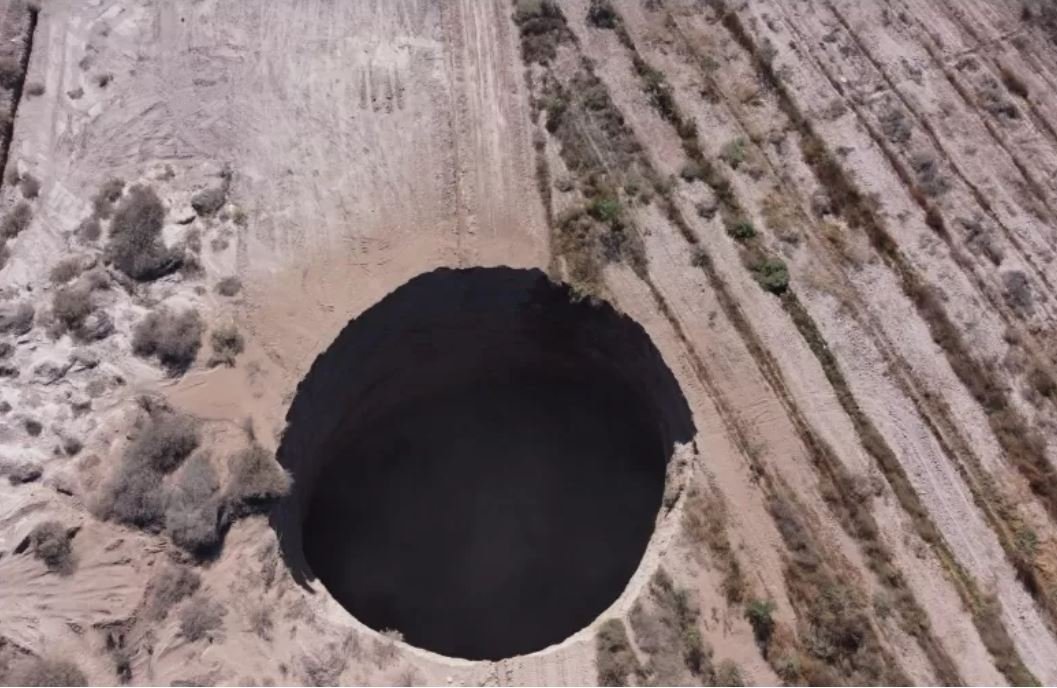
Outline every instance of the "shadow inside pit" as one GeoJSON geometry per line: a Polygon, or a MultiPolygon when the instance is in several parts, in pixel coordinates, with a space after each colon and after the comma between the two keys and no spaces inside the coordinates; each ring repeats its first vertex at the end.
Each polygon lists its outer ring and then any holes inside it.
{"type": "Polygon", "coordinates": [[[661,504],[667,462],[675,443],[689,442],[694,432],[690,411],[674,378],[641,327],[608,306],[573,301],[568,290],[534,269],[477,268],[465,270],[441,269],[413,279],[349,324],[303,379],[290,410],[278,459],[294,476],[295,488],[273,517],[288,565],[303,580],[317,575],[332,595],[362,622],[376,629],[399,629],[409,643],[443,654],[471,659],[497,659],[542,649],[585,627],[620,595],[642,558],[661,504]]]}

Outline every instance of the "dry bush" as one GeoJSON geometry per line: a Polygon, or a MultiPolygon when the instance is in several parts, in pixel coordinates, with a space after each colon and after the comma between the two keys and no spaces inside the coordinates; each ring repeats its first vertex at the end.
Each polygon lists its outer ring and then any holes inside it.
{"type": "Polygon", "coordinates": [[[161,532],[164,520],[164,498],[162,476],[147,465],[122,463],[111,478],[104,486],[93,508],[94,513],[100,518],[138,527],[153,532],[161,532]]]}
{"type": "Polygon", "coordinates": [[[188,566],[174,563],[166,563],[152,581],[147,606],[147,612],[149,617],[155,620],[160,620],[166,617],[170,609],[177,604],[197,592],[201,584],[201,577],[188,566]]]}
{"type": "Polygon", "coordinates": [[[165,411],[154,411],[148,424],[126,448],[120,464],[111,479],[104,486],[94,506],[94,510],[97,516],[156,532],[163,528],[166,503],[163,479],[164,475],[175,470],[198,445],[197,428],[193,420],[165,411]]]}
{"type": "Polygon", "coordinates": [[[244,350],[244,340],[234,324],[225,324],[213,330],[211,334],[211,341],[213,353],[209,361],[209,366],[214,367],[220,365],[224,365],[228,367],[234,367],[237,356],[244,350]]]}
{"type": "Polygon", "coordinates": [[[93,206],[93,216],[98,219],[105,219],[110,217],[113,212],[113,206],[121,197],[124,190],[125,182],[117,178],[111,178],[101,186],[99,190],[92,200],[93,206]]]}
{"type": "Polygon", "coordinates": [[[28,536],[31,550],[36,558],[42,560],[51,571],[66,575],[72,573],[75,567],[68,529],[57,521],[46,521],[35,526],[28,536]]]}
{"type": "Polygon", "coordinates": [[[79,275],[82,270],[82,260],[78,257],[69,257],[59,261],[53,266],[49,274],[49,278],[52,283],[56,285],[61,285],[70,281],[79,275]]]}
{"type": "Polygon", "coordinates": [[[168,493],[165,515],[165,529],[175,544],[198,556],[205,556],[217,549],[221,539],[221,502],[218,495],[220,486],[219,480],[207,454],[199,453],[186,462],[175,478],[174,484],[168,493]]]}
{"type": "Polygon", "coordinates": [[[151,187],[133,186],[128,195],[117,208],[111,223],[107,248],[108,258],[117,268],[130,277],[139,281],[151,281],[176,271],[181,266],[181,255],[164,245],[161,237],[166,211],[161,201],[151,187]]]}
{"type": "Polygon", "coordinates": [[[193,195],[191,199],[191,205],[195,212],[200,216],[211,216],[221,209],[226,201],[226,188],[223,186],[203,190],[193,195]]]}
{"type": "Polygon", "coordinates": [[[154,411],[148,425],[138,435],[125,451],[124,457],[125,463],[146,466],[162,474],[170,473],[179,467],[183,462],[199,445],[199,437],[198,422],[186,416],[166,411],[154,411]]]}
{"type": "Polygon", "coordinates": [[[30,174],[25,174],[20,181],[20,189],[24,198],[29,199],[38,198],[41,187],[40,181],[30,174]]]}
{"type": "Polygon", "coordinates": [[[208,637],[211,641],[216,632],[223,628],[223,617],[226,611],[220,604],[203,595],[197,595],[188,602],[180,612],[179,617],[180,632],[187,640],[194,642],[208,637]]]}
{"type": "Polygon", "coordinates": [[[32,328],[36,311],[29,301],[22,301],[17,303],[0,305],[0,334],[10,334],[18,336],[28,333],[32,328]]]}
{"type": "Polygon", "coordinates": [[[204,325],[196,310],[189,309],[177,314],[162,306],[150,313],[136,325],[133,334],[133,351],[138,355],[146,357],[156,356],[164,367],[173,375],[183,374],[194,361],[200,347],[204,325]]]}
{"type": "Polygon", "coordinates": [[[81,669],[75,664],[69,660],[53,657],[32,657],[16,663],[6,681],[9,685],[18,686],[88,686],[87,678],[81,669]]]}
{"type": "Polygon", "coordinates": [[[24,201],[20,201],[6,214],[0,224],[0,238],[7,239],[15,238],[23,231],[27,228],[32,220],[33,215],[31,206],[24,201]]]}
{"type": "Polygon", "coordinates": [[[102,231],[101,223],[98,218],[92,216],[82,221],[75,230],[75,235],[83,241],[90,242],[95,242],[100,238],[102,231]]]}
{"type": "Polygon", "coordinates": [[[87,317],[95,307],[90,290],[81,285],[62,287],[53,294],[52,309],[58,328],[57,335],[68,331],[77,336],[87,317]]]}
{"type": "Polygon", "coordinates": [[[599,686],[623,686],[632,685],[642,674],[642,668],[630,644],[624,623],[619,619],[609,619],[601,624],[596,634],[595,643],[598,682],[599,686]]]}
{"type": "Polygon", "coordinates": [[[241,291],[242,285],[241,280],[237,277],[231,275],[220,280],[216,286],[216,292],[221,295],[227,297],[233,297],[241,291]]]}
{"type": "Polygon", "coordinates": [[[272,453],[255,443],[230,457],[228,465],[229,471],[227,494],[232,510],[236,514],[254,513],[266,507],[273,501],[285,495],[289,489],[291,482],[289,475],[280,466],[272,453]]]}
{"type": "Polygon", "coordinates": [[[43,95],[45,92],[45,87],[43,83],[37,82],[33,82],[25,86],[25,94],[28,96],[35,97],[43,95]]]}

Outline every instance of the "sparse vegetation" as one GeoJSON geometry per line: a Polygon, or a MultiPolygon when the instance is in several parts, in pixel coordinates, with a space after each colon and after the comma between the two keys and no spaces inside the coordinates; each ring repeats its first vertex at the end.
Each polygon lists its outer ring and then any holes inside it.
{"type": "Polygon", "coordinates": [[[601,624],[595,638],[596,659],[598,675],[598,685],[603,686],[629,686],[642,674],[642,668],[631,646],[623,621],[616,619],[609,619],[601,624]]]}
{"type": "Polygon", "coordinates": [[[745,161],[747,156],[747,141],[743,138],[739,137],[730,141],[724,145],[720,153],[720,158],[725,162],[733,169],[737,170],[745,161]]]}
{"type": "Polygon", "coordinates": [[[705,544],[712,555],[713,564],[724,574],[722,584],[724,595],[729,604],[738,604],[742,602],[748,589],[748,583],[727,534],[728,512],[721,494],[711,486],[704,488],[695,485],[690,489],[683,513],[682,528],[686,536],[693,545],[705,544]]]}
{"type": "Polygon", "coordinates": [[[647,685],[713,685],[715,676],[711,661],[712,650],[705,644],[699,628],[699,610],[690,590],[677,586],[665,569],[659,569],[652,578],[646,596],[637,601],[631,612],[630,621],[638,646],[647,659],[641,671],[647,685]]]}
{"type": "Polygon", "coordinates": [[[516,0],[514,18],[519,28],[523,60],[527,63],[547,64],[557,56],[557,45],[572,39],[561,12],[553,0],[516,0]]]}
{"type": "Polygon", "coordinates": [[[148,616],[155,620],[160,620],[166,617],[169,610],[183,600],[192,596],[197,592],[201,584],[201,578],[193,569],[180,564],[168,563],[162,565],[161,569],[151,581],[147,607],[148,616]]]}
{"type": "Polygon", "coordinates": [[[194,642],[204,639],[212,640],[223,627],[223,618],[226,611],[216,602],[202,594],[198,594],[189,601],[179,612],[180,634],[189,641],[194,642]]]}
{"type": "Polygon", "coordinates": [[[133,339],[133,351],[138,355],[146,357],[157,357],[160,362],[173,375],[179,375],[186,371],[194,361],[200,348],[204,325],[196,310],[189,309],[176,313],[164,307],[160,307],[143,318],[134,328],[133,339]]]}
{"type": "Polygon", "coordinates": [[[75,567],[69,535],[67,528],[57,521],[46,521],[35,526],[28,536],[31,550],[36,558],[44,562],[49,570],[64,575],[72,573],[75,567]]]}
{"type": "Polygon", "coordinates": [[[106,249],[108,258],[116,268],[135,280],[142,281],[152,281],[180,269],[182,255],[164,245],[161,236],[166,211],[161,201],[151,188],[134,185],[115,211],[110,227],[109,238],[106,249]]]}

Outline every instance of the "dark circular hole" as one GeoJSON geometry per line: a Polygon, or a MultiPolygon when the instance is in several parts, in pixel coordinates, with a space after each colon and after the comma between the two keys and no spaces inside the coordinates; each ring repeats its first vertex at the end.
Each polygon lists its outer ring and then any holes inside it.
{"type": "Polygon", "coordinates": [[[409,643],[443,654],[471,659],[497,659],[542,649],[585,627],[620,595],[642,558],[661,504],[667,462],[675,442],[686,442],[694,435],[690,412],[674,378],[641,327],[609,306],[573,300],[567,287],[552,283],[539,270],[483,269],[438,270],[413,279],[351,322],[306,375],[291,407],[279,456],[296,481],[276,520],[287,557],[296,571],[319,577],[333,596],[359,620],[377,630],[398,629],[409,643]]]}

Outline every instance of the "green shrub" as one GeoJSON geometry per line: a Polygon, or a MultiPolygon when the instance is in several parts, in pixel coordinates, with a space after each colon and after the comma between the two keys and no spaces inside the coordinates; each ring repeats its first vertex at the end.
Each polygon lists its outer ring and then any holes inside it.
{"type": "Polygon", "coordinates": [[[780,295],[787,290],[789,281],[788,269],[783,260],[776,258],[766,258],[751,267],[755,279],[764,289],[772,293],[780,295]]]}
{"type": "Polygon", "coordinates": [[[200,348],[204,325],[196,310],[189,309],[177,314],[163,307],[150,313],[137,324],[133,333],[133,351],[138,355],[146,357],[154,356],[174,375],[179,375],[186,371],[194,361],[200,348]]]}
{"type": "Polygon", "coordinates": [[[739,218],[728,223],[726,228],[727,234],[736,240],[742,242],[752,239],[756,236],[756,231],[752,222],[745,218],[739,218]]]}
{"type": "Polygon", "coordinates": [[[592,201],[588,209],[589,214],[597,220],[608,224],[613,222],[619,218],[621,214],[621,205],[619,199],[611,196],[600,196],[592,201]]]}
{"type": "Polygon", "coordinates": [[[720,156],[732,169],[737,169],[741,164],[745,162],[747,155],[747,143],[744,138],[738,137],[725,144],[721,151],[720,156]]]}
{"type": "Polygon", "coordinates": [[[767,648],[774,631],[773,613],[775,609],[774,603],[769,600],[761,600],[757,598],[751,598],[745,606],[745,617],[752,627],[755,639],[761,648],[767,648]]]}

